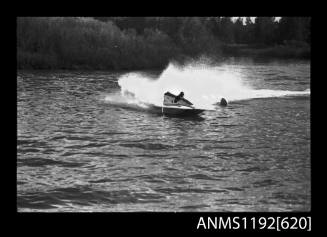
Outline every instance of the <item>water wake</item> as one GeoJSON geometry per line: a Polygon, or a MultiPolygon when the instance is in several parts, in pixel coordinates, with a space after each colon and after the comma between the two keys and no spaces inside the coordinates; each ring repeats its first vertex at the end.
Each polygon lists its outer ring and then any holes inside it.
{"type": "Polygon", "coordinates": [[[138,110],[146,110],[150,107],[148,106],[150,105],[146,104],[135,97],[134,95],[127,93],[116,92],[116,93],[107,94],[104,99],[105,101],[113,106],[117,106],[117,107],[133,109],[138,110]]]}
{"type": "Polygon", "coordinates": [[[161,73],[158,78],[154,79],[142,73],[131,73],[125,74],[120,77],[118,82],[121,88],[121,95],[111,95],[106,97],[106,101],[114,101],[126,104],[144,107],[150,104],[161,106],[163,102],[163,94],[168,91],[176,95],[183,90],[186,98],[192,102],[195,107],[205,109],[212,109],[217,102],[222,98],[226,98],[229,102],[234,101],[258,98],[289,96],[310,95],[310,90],[300,91],[277,90],[263,89],[254,89],[246,83],[241,73],[233,71],[229,71],[222,67],[209,66],[208,64],[195,63],[184,66],[180,66],[172,63],[161,73]]]}

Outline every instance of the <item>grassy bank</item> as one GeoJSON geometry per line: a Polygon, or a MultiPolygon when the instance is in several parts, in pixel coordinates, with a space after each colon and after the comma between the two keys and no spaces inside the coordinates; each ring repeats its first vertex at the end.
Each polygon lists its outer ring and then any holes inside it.
{"type": "Polygon", "coordinates": [[[171,24],[170,19],[154,19],[146,27],[139,29],[118,27],[119,23],[113,20],[101,21],[91,18],[67,17],[22,17],[17,19],[17,69],[76,69],[115,70],[133,70],[163,68],[171,61],[184,62],[205,55],[218,61],[225,57],[238,57],[293,58],[310,58],[310,46],[303,43],[292,44],[288,43],[269,46],[254,44],[229,44],[222,41],[210,28],[202,18],[178,18],[175,24],[171,24]]]}
{"type": "MultiPolygon", "coordinates": [[[[171,57],[162,57],[159,55],[150,57],[146,55],[144,59],[137,58],[123,59],[115,59],[115,62],[111,60],[109,56],[104,55],[103,57],[97,55],[87,60],[76,60],[75,63],[73,59],[69,62],[63,61],[55,54],[44,54],[36,52],[29,52],[18,50],[17,55],[17,69],[59,69],[82,70],[131,70],[154,69],[163,69],[172,60],[182,62],[193,59],[191,57],[186,55],[180,54],[171,55],[171,57]]],[[[262,48],[255,48],[250,46],[246,47],[238,48],[228,46],[226,47],[222,47],[222,53],[216,59],[219,61],[227,57],[246,57],[253,58],[276,59],[310,59],[310,48],[304,47],[285,46],[281,45],[282,46],[277,46],[262,48]]]]}

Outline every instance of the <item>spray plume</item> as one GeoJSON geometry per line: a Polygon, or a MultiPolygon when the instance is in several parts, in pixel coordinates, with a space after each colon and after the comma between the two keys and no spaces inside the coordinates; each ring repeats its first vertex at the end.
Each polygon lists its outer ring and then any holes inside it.
{"type": "Polygon", "coordinates": [[[183,66],[173,63],[169,64],[167,68],[161,73],[156,80],[142,73],[129,73],[121,76],[118,82],[121,88],[121,92],[126,98],[130,98],[130,103],[150,104],[162,106],[163,100],[163,94],[168,91],[176,95],[183,91],[187,99],[193,103],[196,108],[209,109],[213,109],[215,104],[222,98],[232,101],[251,99],[255,98],[276,97],[291,95],[305,95],[310,94],[310,90],[302,91],[269,90],[267,89],[252,89],[251,86],[246,84],[240,72],[227,70],[223,67],[214,66],[204,62],[194,62],[183,66]],[[131,93],[134,97],[130,97],[131,93]]]}

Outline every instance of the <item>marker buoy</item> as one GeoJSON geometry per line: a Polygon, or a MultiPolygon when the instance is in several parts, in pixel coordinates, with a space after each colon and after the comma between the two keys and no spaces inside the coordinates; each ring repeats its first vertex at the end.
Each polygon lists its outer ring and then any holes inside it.
{"type": "Polygon", "coordinates": [[[222,98],[220,102],[220,105],[223,106],[227,106],[227,100],[224,98],[222,98]]]}

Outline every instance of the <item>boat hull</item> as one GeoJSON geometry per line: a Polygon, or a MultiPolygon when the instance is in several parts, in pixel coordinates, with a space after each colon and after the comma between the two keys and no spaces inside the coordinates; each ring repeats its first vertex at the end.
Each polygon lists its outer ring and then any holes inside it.
{"type": "Polygon", "coordinates": [[[156,106],[152,106],[152,108],[155,112],[164,114],[169,115],[189,116],[196,115],[200,114],[206,110],[200,109],[198,109],[177,107],[163,106],[164,107],[156,106]]]}

